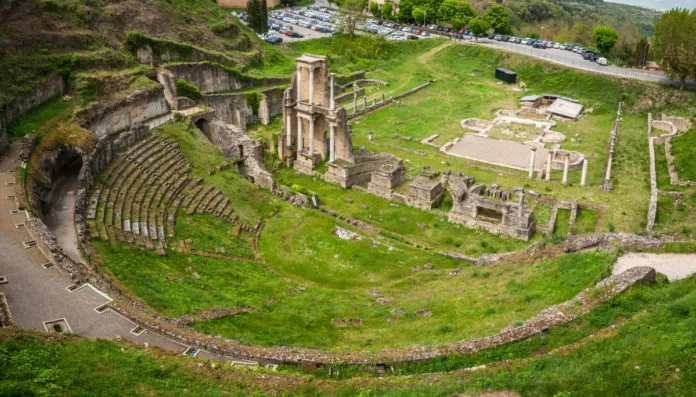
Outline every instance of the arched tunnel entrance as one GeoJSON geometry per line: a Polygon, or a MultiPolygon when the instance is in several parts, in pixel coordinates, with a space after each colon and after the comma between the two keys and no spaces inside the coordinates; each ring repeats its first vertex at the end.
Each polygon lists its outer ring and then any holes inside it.
{"type": "Polygon", "coordinates": [[[42,199],[41,204],[44,223],[53,234],[66,255],[75,260],[81,260],[74,220],[74,210],[76,198],[78,176],[83,163],[81,155],[73,150],[65,148],[61,151],[56,160],[55,165],[50,173],[51,179],[51,189],[42,199]]]}

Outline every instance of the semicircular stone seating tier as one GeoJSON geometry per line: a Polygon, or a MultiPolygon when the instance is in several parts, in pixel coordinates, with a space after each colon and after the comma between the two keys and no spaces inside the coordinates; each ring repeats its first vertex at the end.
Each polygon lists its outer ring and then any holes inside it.
{"type": "Polygon", "coordinates": [[[221,191],[211,185],[205,185],[202,178],[194,178],[190,177],[191,165],[180,152],[178,144],[161,136],[153,134],[143,139],[119,154],[101,175],[91,194],[87,213],[88,225],[91,237],[106,240],[115,240],[135,244],[152,249],[162,249],[167,247],[167,239],[173,238],[177,211],[181,209],[188,214],[207,212],[224,220],[250,230],[249,226],[240,224],[229,199],[224,197],[221,191]]]}

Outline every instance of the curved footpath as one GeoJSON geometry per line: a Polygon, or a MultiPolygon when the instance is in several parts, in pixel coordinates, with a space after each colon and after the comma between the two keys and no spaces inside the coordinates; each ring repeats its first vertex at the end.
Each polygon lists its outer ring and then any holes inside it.
{"type": "MultiPolygon", "coordinates": [[[[600,74],[610,75],[623,78],[627,78],[659,83],[666,85],[679,85],[679,81],[667,77],[663,74],[637,69],[623,68],[609,65],[605,66],[600,65],[594,62],[583,59],[581,55],[569,51],[557,49],[538,49],[525,45],[498,41],[485,38],[481,38],[478,42],[479,45],[500,49],[530,56],[573,68],[600,74]]],[[[690,88],[696,88],[696,81],[688,79],[686,85],[690,88]]],[[[474,44],[474,41],[461,41],[467,44],[474,44]]]]}

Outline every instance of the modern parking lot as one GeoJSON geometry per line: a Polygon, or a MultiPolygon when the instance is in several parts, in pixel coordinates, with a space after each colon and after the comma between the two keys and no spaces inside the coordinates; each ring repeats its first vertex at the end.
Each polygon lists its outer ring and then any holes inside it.
{"type": "MultiPolygon", "coordinates": [[[[328,8],[324,6],[310,6],[306,7],[288,8],[281,10],[274,10],[269,13],[269,33],[263,37],[268,43],[277,44],[329,36],[338,32],[342,15],[338,10],[328,8]]],[[[415,26],[402,25],[392,22],[369,19],[357,26],[358,34],[366,34],[373,33],[384,37],[389,40],[414,40],[436,36],[429,33],[427,29],[419,28],[415,26]]],[[[246,24],[246,16],[243,12],[236,15],[246,24]]]]}

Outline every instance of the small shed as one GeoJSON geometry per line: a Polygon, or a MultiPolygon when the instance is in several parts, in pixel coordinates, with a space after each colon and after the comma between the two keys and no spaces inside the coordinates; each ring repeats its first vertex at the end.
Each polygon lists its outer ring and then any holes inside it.
{"type": "Polygon", "coordinates": [[[495,72],[495,77],[498,79],[510,84],[516,84],[517,80],[517,76],[516,72],[503,68],[497,68],[495,72]]]}

